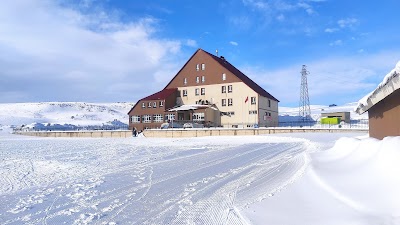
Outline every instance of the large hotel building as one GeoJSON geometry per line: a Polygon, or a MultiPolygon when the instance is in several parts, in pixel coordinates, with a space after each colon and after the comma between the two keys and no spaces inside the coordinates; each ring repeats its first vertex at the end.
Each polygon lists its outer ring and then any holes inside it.
{"type": "Polygon", "coordinates": [[[228,62],[224,57],[218,57],[199,48],[166,86],[163,90],[146,97],[139,100],[129,112],[129,128],[134,129],[141,130],[149,128],[160,128],[163,123],[176,124],[173,126],[182,125],[186,123],[199,124],[205,126],[233,128],[252,127],[269,127],[278,125],[278,100],[258,85],[239,70],[228,62]]]}

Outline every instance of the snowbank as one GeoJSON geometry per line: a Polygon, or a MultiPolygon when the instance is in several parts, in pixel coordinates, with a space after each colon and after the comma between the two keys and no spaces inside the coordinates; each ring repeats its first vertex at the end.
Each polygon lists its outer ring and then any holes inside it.
{"type": "Polygon", "coordinates": [[[364,224],[400,224],[400,152],[398,147],[400,143],[400,137],[388,137],[381,141],[371,138],[367,138],[362,140],[353,138],[343,138],[336,142],[335,146],[329,150],[311,154],[312,162],[304,177],[285,191],[266,200],[251,206],[243,212],[251,223],[256,224],[364,224]]]}

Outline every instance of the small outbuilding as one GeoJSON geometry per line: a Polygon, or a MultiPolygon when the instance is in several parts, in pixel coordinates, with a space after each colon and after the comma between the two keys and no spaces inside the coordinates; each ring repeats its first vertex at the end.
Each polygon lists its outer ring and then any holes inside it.
{"type": "Polygon", "coordinates": [[[344,121],[346,123],[350,123],[350,112],[327,112],[325,113],[321,113],[321,118],[340,118],[340,121],[344,121]]]}
{"type": "Polygon", "coordinates": [[[386,75],[384,79],[373,92],[367,95],[358,102],[358,105],[355,111],[360,114],[364,113],[368,111],[369,121],[369,132],[370,136],[379,139],[389,136],[400,136],[400,60],[394,69],[386,75]]]}

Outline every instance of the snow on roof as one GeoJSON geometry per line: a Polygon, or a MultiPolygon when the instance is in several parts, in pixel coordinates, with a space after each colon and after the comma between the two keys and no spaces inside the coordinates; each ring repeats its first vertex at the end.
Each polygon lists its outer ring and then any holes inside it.
{"type": "Polygon", "coordinates": [[[395,90],[400,89],[400,60],[396,65],[394,69],[389,72],[375,90],[365,96],[358,102],[357,107],[353,110],[356,112],[360,114],[361,114],[367,111],[374,105],[394,92],[395,90]]]}
{"type": "Polygon", "coordinates": [[[209,105],[201,105],[197,104],[194,104],[190,105],[184,105],[174,108],[173,108],[168,111],[183,111],[199,109],[210,108],[216,110],[218,110],[214,107],[209,105]]]}

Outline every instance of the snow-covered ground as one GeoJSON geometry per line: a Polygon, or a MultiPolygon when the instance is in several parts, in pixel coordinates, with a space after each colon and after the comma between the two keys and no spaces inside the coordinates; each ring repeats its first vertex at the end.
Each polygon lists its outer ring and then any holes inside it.
{"type": "Polygon", "coordinates": [[[0,224],[218,224],[400,224],[400,177],[400,153],[398,149],[400,138],[389,138],[379,141],[365,137],[360,139],[357,133],[323,134],[285,134],[265,136],[227,137],[212,137],[173,139],[144,138],[105,139],[41,138],[10,135],[6,129],[0,132],[0,207],[0,224]]]}

